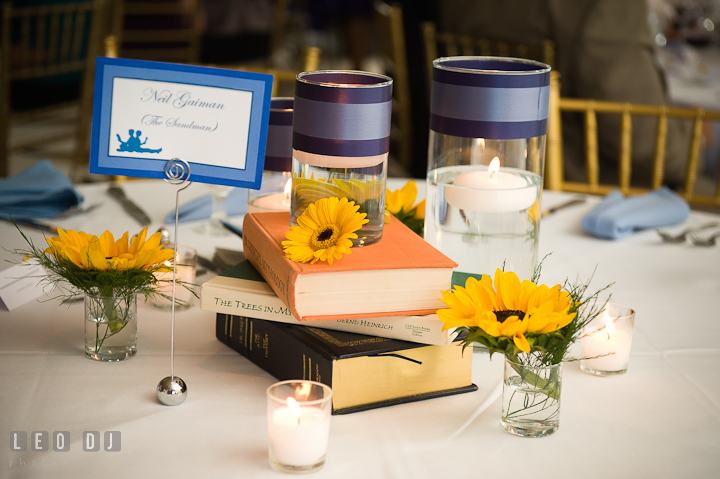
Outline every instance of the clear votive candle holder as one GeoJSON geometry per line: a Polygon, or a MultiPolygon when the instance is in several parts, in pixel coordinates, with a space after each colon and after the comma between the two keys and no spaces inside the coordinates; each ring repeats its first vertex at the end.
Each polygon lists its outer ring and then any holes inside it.
{"type": "Polygon", "coordinates": [[[318,471],[324,466],[328,444],[332,403],[332,391],[329,386],[313,381],[289,380],[273,384],[267,390],[267,411],[269,446],[269,463],[272,469],[281,472],[300,474],[318,471]]]}
{"type": "Polygon", "coordinates": [[[581,359],[580,366],[581,370],[589,374],[600,376],[612,376],[624,374],[628,368],[632,339],[635,311],[628,307],[613,303],[607,303],[595,319],[585,326],[581,339],[581,357],[586,359],[581,359]]]}
{"type": "Polygon", "coordinates": [[[550,67],[543,63],[513,58],[491,57],[448,57],[434,60],[433,65],[426,207],[424,239],[458,263],[458,272],[493,275],[498,267],[513,271],[522,279],[531,279],[537,262],[541,194],[546,144],[547,121],[549,110],[550,67]]]}
{"type": "Polygon", "coordinates": [[[358,71],[311,71],[297,75],[294,102],[293,133],[293,179],[290,224],[296,226],[298,218],[310,204],[322,198],[335,197],[346,198],[359,206],[359,212],[366,214],[369,222],[356,232],[359,237],[353,240],[353,246],[371,245],[381,240],[383,228],[392,100],[392,78],[383,75],[358,71]]]}
{"type": "Polygon", "coordinates": [[[292,176],[291,172],[292,168],[293,105],[294,101],[292,97],[279,97],[271,99],[271,103],[264,168],[261,186],[258,190],[248,189],[247,213],[289,211],[291,204],[292,176]]]}
{"type": "MultiPolygon", "coordinates": [[[[194,248],[182,245],[177,245],[176,262],[177,263],[175,296],[176,300],[175,307],[175,311],[190,309],[193,305],[194,294],[179,282],[183,282],[192,284],[195,283],[197,263],[197,252],[194,248]]],[[[171,268],[170,272],[154,273],[158,279],[163,281],[158,284],[157,291],[166,295],[172,298],[172,286],[173,272],[171,268]]],[[[172,301],[157,295],[152,299],[152,305],[160,309],[168,310],[172,309],[172,301]]],[[[175,245],[167,244],[164,248],[172,249],[175,245]]],[[[172,262],[168,261],[165,265],[172,268],[172,262]]]]}

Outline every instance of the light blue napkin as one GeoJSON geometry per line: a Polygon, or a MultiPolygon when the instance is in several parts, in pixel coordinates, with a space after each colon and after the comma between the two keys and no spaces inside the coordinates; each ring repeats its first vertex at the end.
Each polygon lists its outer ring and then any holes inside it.
{"type": "Polygon", "coordinates": [[[79,205],[83,201],[83,197],[75,189],[71,181],[65,174],[54,167],[49,160],[43,160],[22,172],[9,178],[0,178],[0,215],[4,218],[11,216],[15,219],[22,220],[55,217],[71,207],[79,205]]]}
{"type": "Polygon", "coordinates": [[[611,192],[603,199],[601,203],[583,218],[582,227],[587,231],[600,238],[613,239],[619,239],[629,236],[636,230],[669,226],[682,222],[687,219],[690,213],[690,208],[686,201],[666,187],[642,195],[626,198],[618,191],[611,192]]]}
{"type": "MultiPolygon", "coordinates": [[[[198,198],[180,206],[178,216],[179,223],[197,221],[210,218],[212,211],[212,195],[210,194],[198,198]]],[[[233,188],[228,195],[225,201],[226,211],[228,216],[233,216],[245,214],[247,207],[247,189],[243,188],[233,188]]],[[[166,217],[165,224],[173,224],[175,220],[175,211],[173,209],[166,217]]]]}

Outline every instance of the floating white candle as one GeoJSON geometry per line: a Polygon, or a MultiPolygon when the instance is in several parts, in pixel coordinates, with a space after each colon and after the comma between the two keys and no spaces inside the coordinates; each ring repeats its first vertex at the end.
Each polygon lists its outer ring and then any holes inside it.
{"type": "Polygon", "coordinates": [[[283,193],[272,193],[267,195],[255,197],[248,205],[248,213],[274,211],[289,211],[291,206],[290,195],[292,180],[288,179],[283,193]]]}
{"type": "Polygon", "coordinates": [[[501,168],[499,158],[495,157],[487,169],[481,169],[459,175],[454,181],[452,186],[445,187],[445,197],[450,204],[458,209],[481,212],[499,212],[522,211],[528,209],[537,199],[538,187],[530,182],[524,175],[528,175],[528,171],[511,168],[501,168]]]}

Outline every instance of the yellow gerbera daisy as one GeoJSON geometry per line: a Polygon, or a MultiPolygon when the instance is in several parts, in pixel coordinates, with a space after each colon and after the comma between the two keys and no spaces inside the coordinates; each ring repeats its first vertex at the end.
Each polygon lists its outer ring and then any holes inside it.
{"type": "Polygon", "coordinates": [[[161,248],[161,235],[159,231],[146,240],[147,226],[129,242],[129,235],[127,231],[117,242],[110,231],[106,231],[99,237],[82,232],[78,232],[71,230],[65,231],[58,227],[58,238],[47,238],[49,246],[44,252],[60,259],[69,260],[83,270],[90,270],[105,271],[109,270],[122,271],[136,269],[147,269],[173,259],[173,250],[161,248]]]}
{"type": "Polygon", "coordinates": [[[518,349],[528,354],[532,347],[532,340],[526,336],[530,333],[549,333],[561,329],[569,324],[574,318],[576,313],[569,313],[572,301],[569,294],[561,290],[559,284],[551,288],[526,280],[521,283],[515,272],[506,272],[496,269],[494,284],[489,276],[483,275],[480,281],[472,277],[468,278],[464,287],[455,286],[453,290],[442,292],[442,300],[450,309],[440,309],[437,314],[444,322],[444,330],[456,327],[479,327],[490,336],[511,338],[518,349]]]}
{"type": "Polygon", "coordinates": [[[359,206],[345,198],[330,197],[320,199],[310,204],[298,219],[298,225],[292,226],[286,234],[287,240],[282,242],[285,256],[295,262],[312,263],[319,261],[326,261],[331,265],[335,259],[340,259],[343,254],[351,254],[352,239],[359,237],[354,233],[369,221],[364,213],[358,213],[359,206]]]}

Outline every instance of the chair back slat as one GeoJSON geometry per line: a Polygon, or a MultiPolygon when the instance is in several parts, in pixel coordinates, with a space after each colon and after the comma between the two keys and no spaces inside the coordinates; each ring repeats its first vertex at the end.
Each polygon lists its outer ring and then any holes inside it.
{"type": "Polygon", "coordinates": [[[53,64],[58,61],[58,52],[60,20],[60,13],[56,11],[51,15],[50,19],[50,23],[48,53],[48,63],[53,64]]]}
{"type": "Polygon", "coordinates": [[[72,61],[76,61],[80,58],[85,26],[86,14],[85,12],[76,12],[75,17],[75,22],[73,39],[72,43],[71,58],[72,61]]]}
{"type": "Polygon", "coordinates": [[[658,118],[656,130],[655,154],[653,162],[653,175],[651,184],[653,189],[659,188],[662,185],[664,177],[664,161],[666,153],[667,131],[668,118],[666,113],[661,113],[658,118]]]}
{"type": "Polygon", "coordinates": [[[599,159],[597,128],[597,117],[594,109],[588,108],[585,114],[585,140],[586,162],[588,178],[588,182],[591,187],[597,187],[599,180],[599,159]]]}
{"type": "Polygon", "coordinates": [[[30,41],[30,19],[29,15],[23,15],[21,22],[21,34],[20,65],[24,68],[29,67],[33,62],[35,60],[30,41]]]}
{"type": "Polygon", "coordinates": [[[632,151],[632,123],[629,104],[625,104],[623,110],[621,118],[619,155],[618,170],[619,182],[621,190],[624,194],[628,194],[630,187],[630,182],[632,171],[631,165],[632,151]]]}
{"type": "Polygon", "coordinates": [[[72,28],[72,21],[71,14],[70,16],[66,10],[62,16],[62,34],[60,42],[60,47],[58,63],[67,63],[70,59],[70,44],[72,28]]]}
{"type": "Polygon", "coordinates": [[[688,201],[693,197],[694,193],[695,184],[697,180],[697,175],[701,146],[703,122],[703,109],[698,109],[694,120],[689,152],[688,157],[688,161],[686,173],[685,192],[685,196],[688,201]]]}

